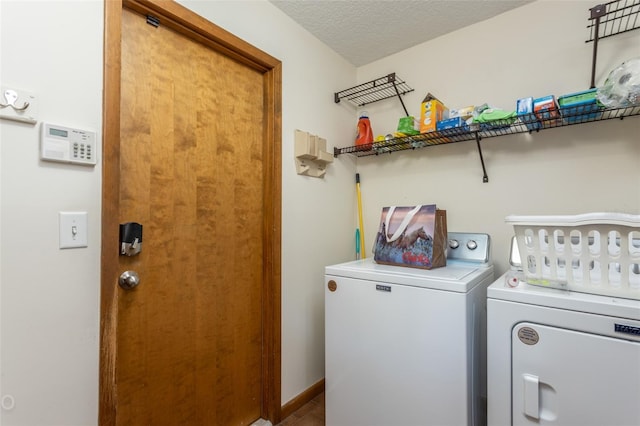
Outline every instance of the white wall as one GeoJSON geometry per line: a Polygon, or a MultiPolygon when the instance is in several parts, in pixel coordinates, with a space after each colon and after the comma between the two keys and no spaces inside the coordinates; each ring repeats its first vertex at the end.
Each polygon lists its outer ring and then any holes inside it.
{"type": "Polygon", "coordinates": [[[42,121],[97,131],[100,140],[102,105],[102,70],[103,4],[95,1],[4,1],[0,2],[0,83],[35,93],[39,101],[39,122],[36,126],[0,120],[1,244],[2,248],[0,269],[1,395],[15,398],[15,409],[0,411],[2,425],[43,425],[48,424],[83,425],[95,423],[97,414],[101,185],[101,166],[89,167],[63,165],[39,161],[39,128],[42,121]],[[89,220],[88,248],[58,250],[58,211],[87,211],[89,220]]]}
{"type": "MultiPolygon", "coordinates": [[[[449,231],[487,232],[493,239],[493,260],[497,266],[496,274],[508,269],[508,246],[514,229],[503,221],[508,214],[573,214],[596,211],[640,213],[640,145],[638,141],[640,116],[622,120],[614,120],[546,130],[539,133],[515,135],[486,139],[481,142],[489,183],[482,183],[482,171],[475,141],[458,143],[359,159],[357,166],[361,176],[367,238],[372,242],[378,226],[382,206],[434,203],[447,211],[449,231]]],[[[358,81],[363,82],[394,72],[416,90],[403,98],[409,112],[419,118],[419,106],[426,93],[431,92],[448,106],[454,108],[487,103],[495,107],[514,110],[516,99],[529,96],[561,95],[589,89],[593,43],[584,43],[590,37],[586,27],[592,1],[539,1],[412,48],[358,69],[358,81]]],[[[611,70],[627,59],[640,56],[640,30],[599,41],[596,85],[601,85],[611,70]]],[[[375,134],[385,134],[395,130],[398,118],[405,115],[399,101],[388,100],[367,107],[375,134]]]]}

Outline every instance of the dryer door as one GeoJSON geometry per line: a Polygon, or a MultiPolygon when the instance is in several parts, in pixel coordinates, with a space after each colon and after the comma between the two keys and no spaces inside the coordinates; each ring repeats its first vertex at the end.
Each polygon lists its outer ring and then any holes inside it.
{"type": "Polygon", "coordinates": [[[531,323],[519,323],[512,331],[512,421],[513,425],[574,425],[589,426],[640,425],[640,343],[531,323]]]}

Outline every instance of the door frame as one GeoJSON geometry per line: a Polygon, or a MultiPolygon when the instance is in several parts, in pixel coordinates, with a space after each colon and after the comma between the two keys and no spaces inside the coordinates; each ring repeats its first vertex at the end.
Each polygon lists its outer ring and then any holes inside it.
{"type": "Polygon", "coordinates": [[[281,115],[282,71],[281,62],[175,2],[163,0],[105,0],[104,16],[103,107],[102,218],[99,383],[99,413],[98,420],[100,425],[115,425],[117,405],[116,362],[116,331],[118,308],[118,285],[115,278],[119,275],[118,254],[120,157],[120,126],[122,10],[127,8],[143,15],[153,15],[163,25],[234,59],[264,74],[264,104],[263,165],[264,199],[263,240],[264,245],[262,310],[263,314],[261,417],[277,424],[281,419],[281,164],[281,115]]]}

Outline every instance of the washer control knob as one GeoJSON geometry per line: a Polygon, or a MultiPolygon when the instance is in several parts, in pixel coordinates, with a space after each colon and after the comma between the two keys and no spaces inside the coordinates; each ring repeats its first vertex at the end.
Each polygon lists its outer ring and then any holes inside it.
{"type": "Polygon", "coordinates": [[[520,282],[520,280],[517,274],[513,272],[510,272],[506,274],[505,279],[505,286],[507,287],[514,288],[518,286],[520,282]]]}
{"type": "Polygon", "coordinates": [[[449,247],[453,249],[455,249],[459,247],[459,242],[457,240],[453,239],[452,239],[450,240],[449,241],[449,247]]]}
{"type": "Polygon", "coordinates": [[[478,246],[477,242],[474,240],[469,240],[466,245],[469,250],[475,250],[478,246]]]}

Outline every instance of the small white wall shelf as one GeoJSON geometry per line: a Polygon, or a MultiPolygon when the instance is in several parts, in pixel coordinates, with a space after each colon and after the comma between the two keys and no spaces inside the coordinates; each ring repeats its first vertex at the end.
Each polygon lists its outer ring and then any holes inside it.
{"type": "Polygon", "coordinates": [[[294,152],[297,174],[321,178],[325,176],[327,164],[333,163],[333,155],[326,151],[326,140],[318,136],[299,130],[295,130],[295,141],[294,152]]]}

